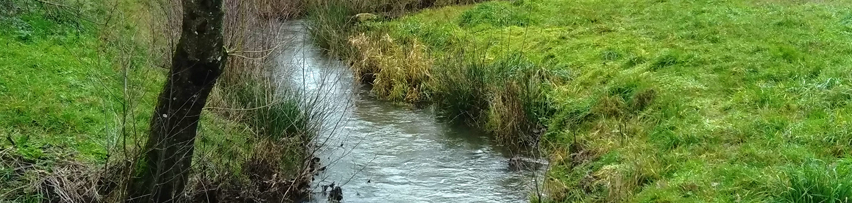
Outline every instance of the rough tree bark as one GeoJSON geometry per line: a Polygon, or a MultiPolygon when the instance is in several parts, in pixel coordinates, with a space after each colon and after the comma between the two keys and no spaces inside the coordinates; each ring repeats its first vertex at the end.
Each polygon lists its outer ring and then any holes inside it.
{"type": "Polygon", "coordinates": [[[199,118],[208,97],[218,77],[222,72],[227,56],[223,43],[222,25],[224,13],[222,9],[222,0],[182,0],[183,12],[182,33],[173,56],[171,69],[165,87],[159,96],[158,101],[150,126],[150,132],[146,146],[145,155],[138,161],[137,174],[129,188],[130,202],[173,202],[181,195],[188,179],[199,118]]]}

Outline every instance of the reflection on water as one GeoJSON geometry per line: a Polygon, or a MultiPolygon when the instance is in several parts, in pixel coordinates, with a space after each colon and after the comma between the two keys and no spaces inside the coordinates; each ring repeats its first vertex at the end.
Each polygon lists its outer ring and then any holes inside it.
{"type": "Polygon", "coordinates": [[[440,122],[431,108],[415,109],[373,99],[369,94],[369,89],[353,82],[350,71],[339,61],[328,59],[315,49],[307,39],[305,27],[301,21],[287,22],[284,32],[290,42],[278,57],[279,67],[276,74],[289,81],[281,86],[303,90],[307,98],[318,101],[319,106],[327,113],[321,134],[316,142],[323,145],[316,154],[328,168],[317,177],[314,183],[317,196],[313,201],[324,202],[320,185],[335,183],[342,186],[344,195],[343,202],[526,202],[531,191],[532,172],[509,171],[507,164],[508,153],[495,145],[482,133],[467,127],[440,122]]]}

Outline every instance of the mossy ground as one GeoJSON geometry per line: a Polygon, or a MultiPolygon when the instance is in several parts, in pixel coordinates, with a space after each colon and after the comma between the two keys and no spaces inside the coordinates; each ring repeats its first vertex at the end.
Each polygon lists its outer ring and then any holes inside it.
{"type": "Polygon", "coordinates": [[[377,40],[385,34],[399,47],[409,47],[416,43],[426,44],[430,60],[436,60],[430,76],[433,85],[426,95],[454,94],[455,98],[493,112],[500,94],[507,92],[498,87],[524,80],[479,85],[470,77],[501,74],[470,71],[465,60],[488,64],[517,56],[552,75],[541,82],[543,86],[528,91],[539,91],[546,96],[533,98],[523,105],[544,105],[551,113],[533,114],[525,108],[526,115],[542,115],[529,121],[544,124],[548,130],[541,143],[549,151],[551,163],[546,184],[551,201],[707,202],[774,201],[810,202],[843,202],[852,197],[851,186],[838,180],[850,180],[852,163],[852,75],[849,68],[852,63],[852,3],[841,1],[698,0],[694,1],[660,0],[625,0],[611,1],[589,0],[514,0],[430,9],[388,21],[362,23],[356,29],[377,40]],[[446,78],[466,74],[443,74],[438,70],[464,70],[471,73],[460,80],[446,78]],[[461,85],[469,82],[466,87],[449,87],[445,84],[461,85]]]}

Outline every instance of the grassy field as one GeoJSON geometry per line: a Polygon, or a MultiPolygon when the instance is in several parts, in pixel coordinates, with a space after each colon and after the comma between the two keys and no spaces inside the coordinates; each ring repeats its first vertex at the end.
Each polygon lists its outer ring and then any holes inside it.
{"type": "MultiPolygon", "coordinates": [[[[124,129],[128,133],[139,133],[146,127],[157,92],[161,89],[165,72],[146,65],[145,53],[140,51],[130,40],[118,41],[100,39],[102,29],[96,20],[99,16],[82,13],[100,11],[95,8],[77,11],[30,1],[10,1],[0,17],[0,42],[4,47],[0,52],[4,57],[0,58],[0,120],[0,132],[4,138],[3,149],[14,148],[13,154],[17,154],[30,161],[56,159],[60,156],[70,156],[85,162],[101,162],[106,160],[110,148],[119,144],[115,142],[122,133],[121,124],[126,122],[131,129],[124,129]],[[122,47],[107,47],[116,44],[127,45],[122,47]],[[13,147],[9,140],[16,142],[13,147]]],[[[128,26],[114,32],[119,33],[133,32],[137,28],[128,26]]]]}
{"type": "MultiPolygon", "coordinates": [[[[776,202],[849,202],[852,195],[852,73],[849,68],[852,63],[852,5],[849,1],[681,0],[514,0],[430,9],[391,20],[360,23],[348,40],[357,51],[350,59],[359,73],[376,78],[374,92],[389,99],[404,101],[433,101],[452,116],[462,115],[498,134],[508,129],[521,134],[547,128],[539,143],[547,149],[551,163],[546,183],[548,201],[561,202],[776,202]]],[[[502,135],[509,143],[527,136],[502,135]]]]}

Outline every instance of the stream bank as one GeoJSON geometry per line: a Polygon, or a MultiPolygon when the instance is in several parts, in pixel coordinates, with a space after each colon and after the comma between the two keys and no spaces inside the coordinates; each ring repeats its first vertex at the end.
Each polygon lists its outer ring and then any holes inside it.
{"type": "Polygon", "coordinates": [[[344,63],[326,56],[311,43],[303,21],[289,21],[285,27],[284,33],[290,43],[278,57],[279,67],[277,75],[289,82],[281,85],[292,88],[297,87],[308,99],[317,103],[317,108],[323,108],[325,122],[316,141],[320,149],[314,153],[326,167],[314,179],[315,202],[323,202],[327,199],[322,187],[333,184],[342,188],[344,202],[525,202],[534,190],[535,174],[542,172],[537,170],[512,170],[509,165],[512,155],[507,148],[497,144],[487,134],[466,126],[452,124],[437,116],[434,108],[415,109],[376,99],[370,92],[370,88],[355,81],[350,70],[344,63]]]}

